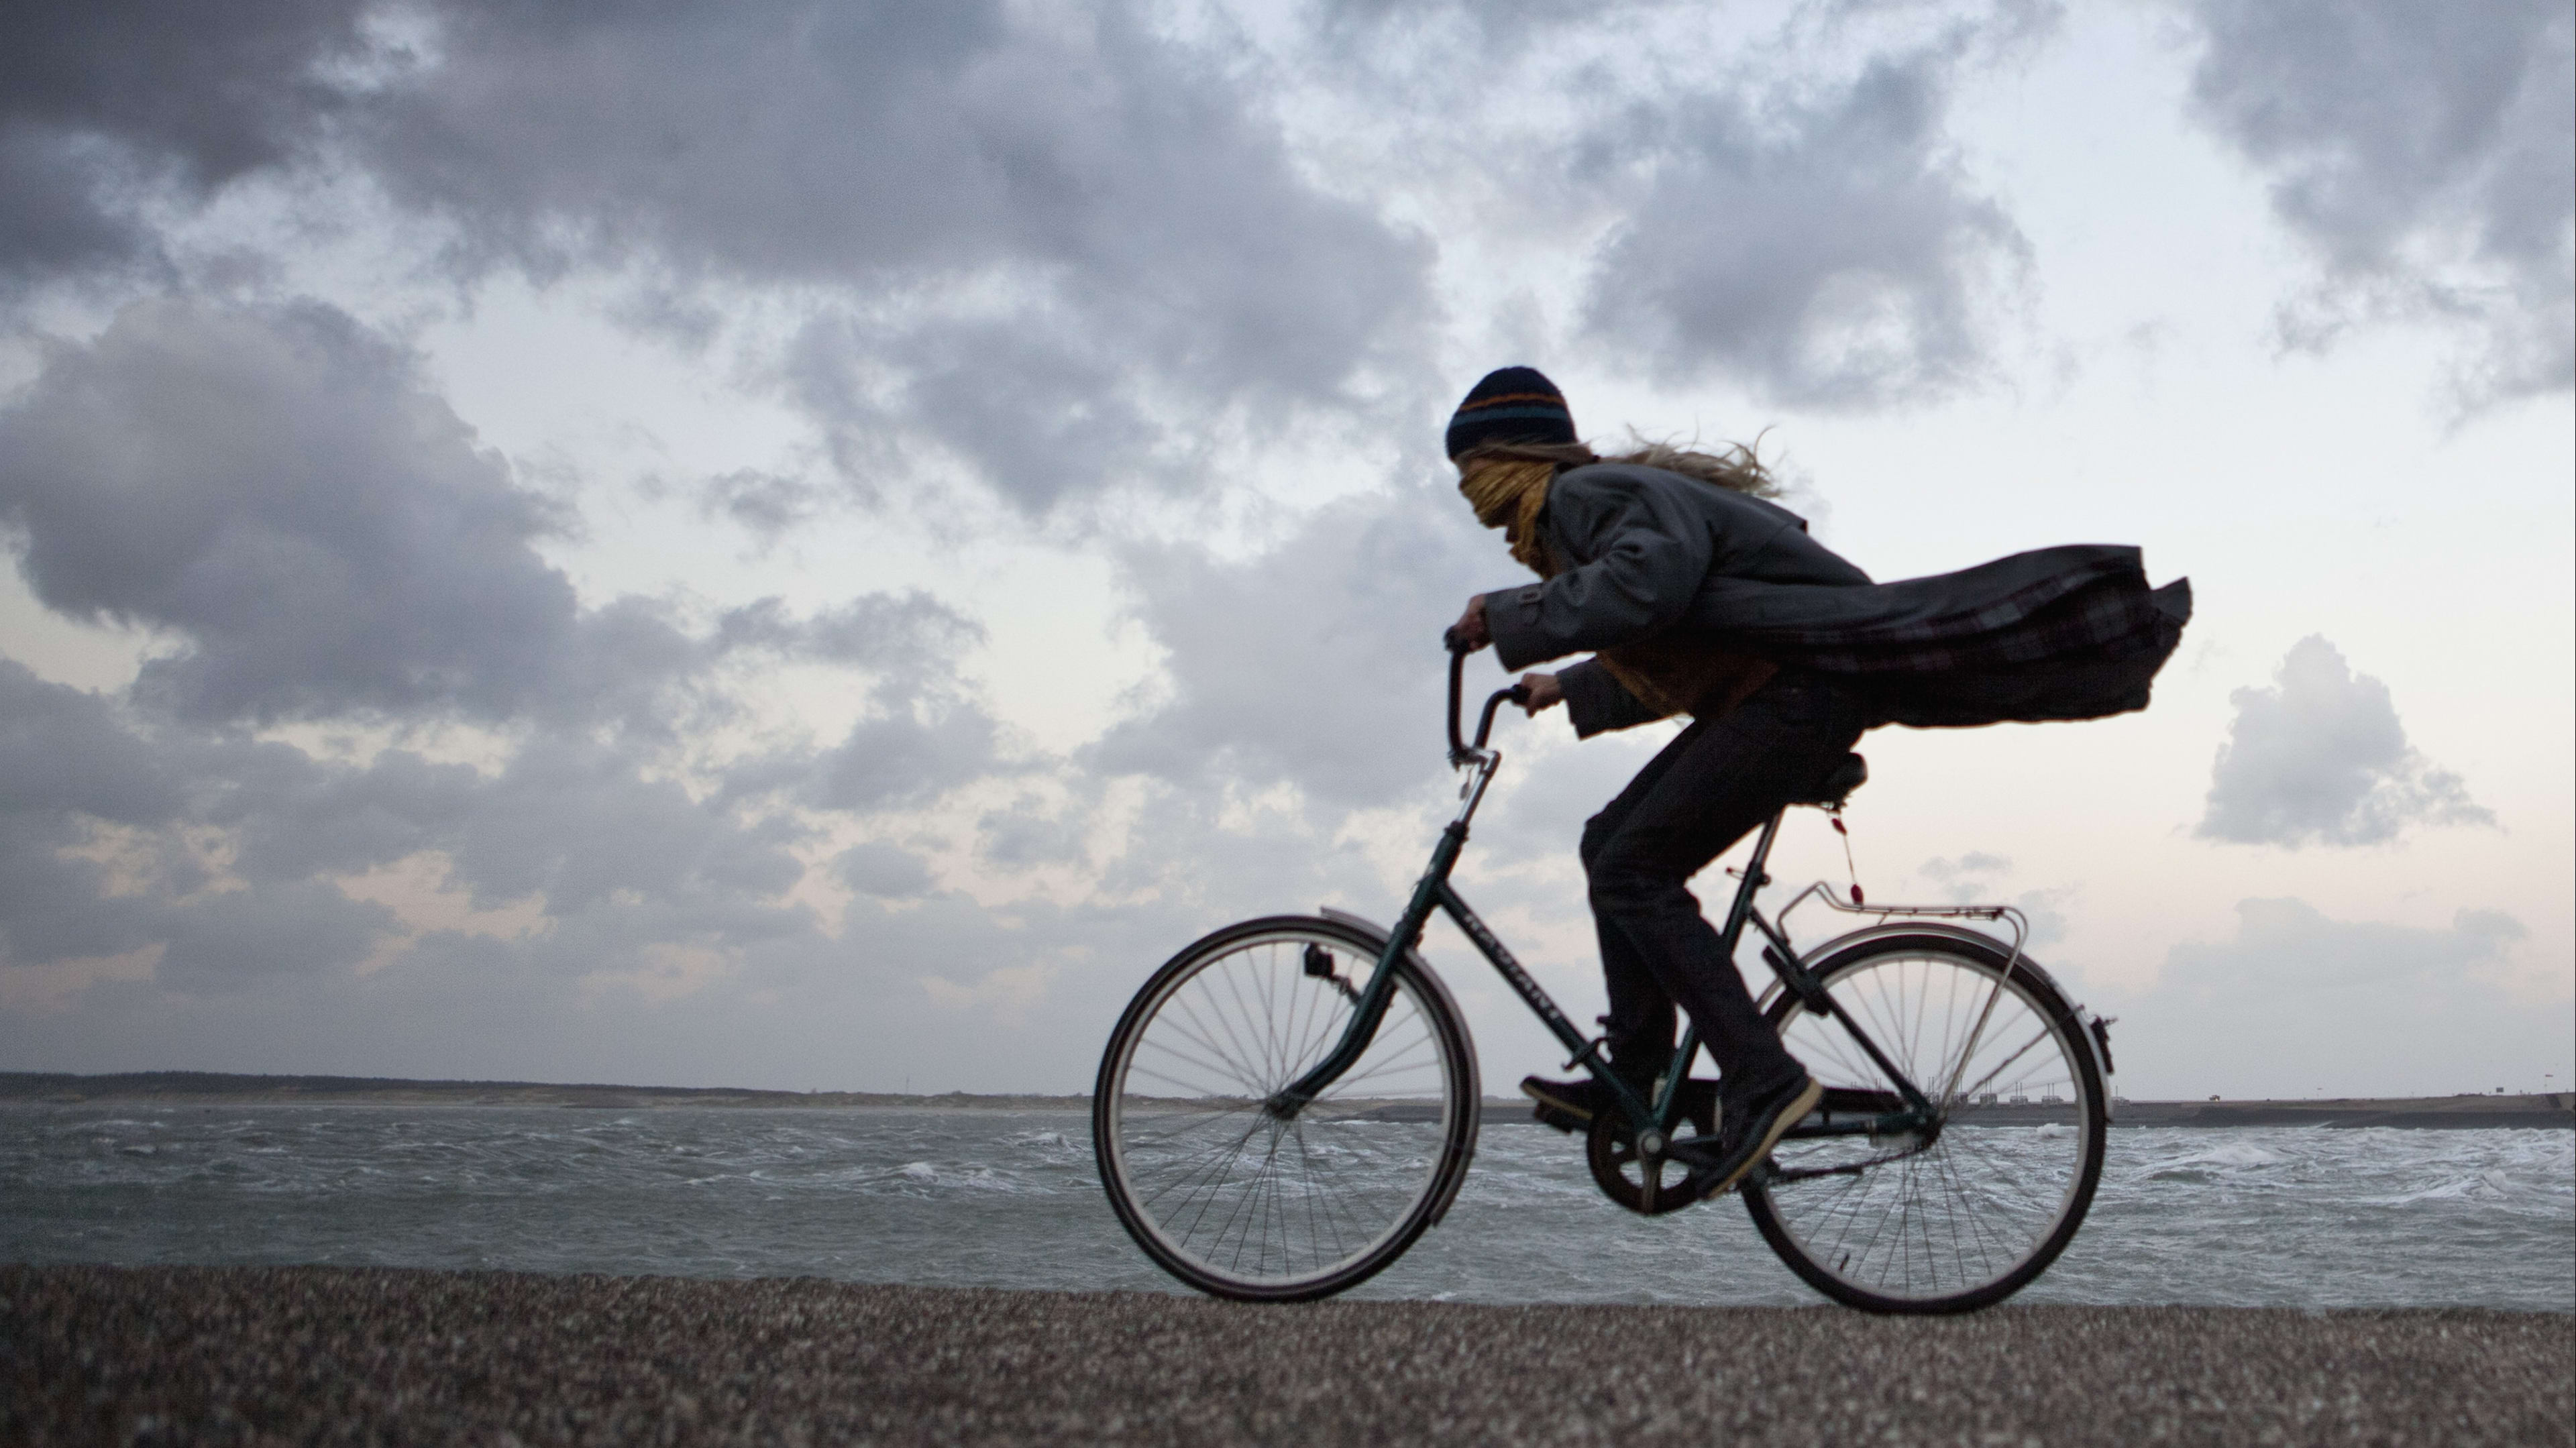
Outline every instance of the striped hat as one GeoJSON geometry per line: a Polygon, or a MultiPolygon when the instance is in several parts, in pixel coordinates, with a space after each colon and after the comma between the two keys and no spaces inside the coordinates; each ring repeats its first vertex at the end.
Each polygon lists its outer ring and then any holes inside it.
{"type": "Polygon", "coordinates": [[[1478,446],[1506,443],[1572,444],[1579,440],[1564,396],[1546,376],[1533,368],[1514,366],[1491,371],[1471,389],[1454,414],[1446,433],[1447,454],[1453,459],[1478,446]]]}

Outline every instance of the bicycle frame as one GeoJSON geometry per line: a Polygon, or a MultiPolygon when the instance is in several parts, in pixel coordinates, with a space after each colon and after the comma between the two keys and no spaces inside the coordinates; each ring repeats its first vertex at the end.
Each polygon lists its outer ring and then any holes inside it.
{"type": "MultiPolygon", "coordinates": [[[[1685,1031],[1653,1101],[1643,1099],[1601,1059],[1602,1038],[1588,1040],[1453,887],[1450,877],[1502,755],[1486,745],[1499,706],[1518,697],[1518,686],[1498,691],[1485,702],[1472,745],[1459,737],[1464,653],[1452,648],[1449,677],[1450,762],[1469,769],[1458,810],[1441,834],[1338,1043],[1324,1059],[1265,1103],[1273,1116],[1293,1117],[1350,1067],[1372,1041],[1394,987],[1396,962],[1417,946],[1434,909],[1444,912],[1571,1054],[1567,1066],[1583,1066],[1609,1088],[1642,1145],[1661,1153],[1673,1109],[1700,1045],[1695,1026],[1685,1031]]],[[[1831,1098],[1821,1118],[1791,1127],[1787,1137],[1922,1133],[1924,1146],[1938,1130],[1941,1112],[1854,1019],[1843,1013],[1800,963],[1786,935],[1754,907],[1755,895],[1771,881],[1764,867],[1786,808],[1763,824],[1721,931],[1722,958],[1732,961],[1749,922],[1766,940],[1762,955],[1782,984],[1818,1014],[1836,1019],[1892,1083],[1901,1103],[1878,1100],[1843,1104],[1844,1120],[1836,1122],[1831,1098]]],[[[1690,1138],[1674,1144],[1691,1145],[1708,1139],[1690,1138]]]]}

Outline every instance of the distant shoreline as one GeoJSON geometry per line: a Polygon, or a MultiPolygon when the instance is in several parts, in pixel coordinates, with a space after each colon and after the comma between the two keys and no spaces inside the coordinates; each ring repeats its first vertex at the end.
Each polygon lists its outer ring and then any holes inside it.
{"type": "MultiPolygon", "coordinates": [[[[283,1076],[195,1072],[150,1072],[99,1074],[0,1072],[0,1106],[129,1102],[167,1104],[485,1105],[609,1109],[728,1108],[1089,1112],[1088,1095],[836,1092],[813,1092],[510,1081],[462,1081],[303,1075],[283,1076]]],[[[2542,1094],[2370,1099],[2353,1098],[2221,1101],[2119,1101],[2114,1112],[2115,1126],[2268,1126],[2576,1129],[2576,1093],[2542,1094]]],[[[1515,1096],[1484,1101],[1487,1124],[1508,1125],[1526,1119],[1527,1103],[1515,1096]]]]}

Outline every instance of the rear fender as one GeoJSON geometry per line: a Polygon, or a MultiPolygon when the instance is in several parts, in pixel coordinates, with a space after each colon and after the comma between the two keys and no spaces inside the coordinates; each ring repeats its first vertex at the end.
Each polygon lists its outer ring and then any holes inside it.
{"type": "MultiPolygon", "coordinates": [[[[1890,921],[1836,937],[1805,952],[1800,963],[1812,970],[1823,958],[1858,944],[1891,936],[1930,936],[1951,939],[1983,950],[2010,950],[2008,943],[1983,932],[1937,920],[1890,921]]],[[[2025,953],[2012,966],[2014,973],[2024,973],[2042,983],[2072,1009],[2077,1027],[2076,1033],[2104,1081],[2104,1108],[2107,1121],[2113,1108],[2109,1083],[2113,1072],[2106,1047],[2107,1022],[2076,1002],[2039,962],[2025,953]]],[[[1761,995],[1758,1005],[1766,1011],[1782,987],[1776,980],[1761,995]]]]}

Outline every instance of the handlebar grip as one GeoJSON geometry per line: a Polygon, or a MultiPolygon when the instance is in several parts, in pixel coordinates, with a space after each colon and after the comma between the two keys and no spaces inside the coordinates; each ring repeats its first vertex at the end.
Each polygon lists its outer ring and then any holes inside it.
{"type": "MultiPolygon", "coordinates": [[[[1466,746],[1461,731],[1461,710],[1463,690],[1463,670],[1468,654],[1451,642],[1447,686],[1447,730],[1450,760],[1454,768],[1466,758],[1466,746]]],[[[1450,630],[1450,637],[1454,640],[1455,630],[1450,630]]]]}
{"type": "Polygon", "coordinates": [[[1525,681],[1511,686],[1508,692],[1509,701],[1517,706],[1526,708],[1530,701],[1530,687],[1525,681]]]}

